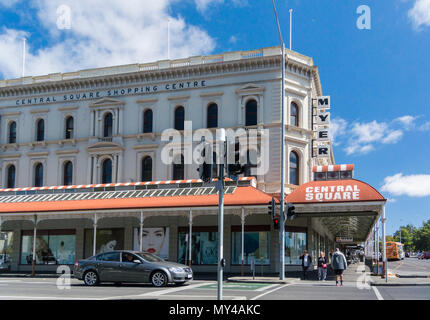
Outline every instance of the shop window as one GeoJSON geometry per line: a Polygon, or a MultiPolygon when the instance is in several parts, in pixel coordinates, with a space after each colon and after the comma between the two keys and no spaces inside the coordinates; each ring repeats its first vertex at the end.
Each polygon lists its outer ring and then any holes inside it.
{"type": "Polygon", "coordinates": [[[39,119],[37,122],[36,127],[37,130],[36,135],[36,141],[44,141],[44,136],[45,130],[44,121],[43,119],[39,119]]]}
{"type": "MultiPolygon", "coordinates": [[[[244,264],[249,265],[254,259],[255,264],[262,265],[266,265],[270,264],[270,227],[266,228],[262,228],[263,230],[259,231],[247,231],[247,226],[245,226],[244,239],[244,264]],[[264,229],[269,229],[264,231],[263,232],[264,229]]],[[[234,229],[232,227],[232,263],[237,265],[241,264],[242,253],[242,231],[233,231],[234,229]]],[[[236,230],[241,227],[237,227],[236,230]]]]}
{"type": "MultiPolygon", "coordinates": [[[[36,264],[70,265],[74,264],[75,260],[75,247],[76,241],[75,230],[37,230],[36,235],[36,264]]],[[[21,264],[32,264],[33,256],[33,230],[28,231],[23,231],[21,241],[21,264]]]]}
{"type": "Polygon", "coordinates": [[[66,120],[65,137],[65,139],[73,139],[74,135],[74,120],[72,116],[69,116],[66,120]]]}
{"type": "Polygon", "coordinates": [[[185,112],[185,111],[184,107],[180,106],[175,109],[174,116],[175,120],[174,121],[174,125],[176,130],[184,130],[185,112]]]}
{"type": "MultiPolygon", "coordinates": [[[[160,227],[156,228],[143,228],[142,245],[142,251],[152,253],[166,260],[170,259],[169,258],[169,227],[160,227]]],[[[140,250],[140,228],[134,228],[133,235],[133,250],[138,251],[140,250]]]]}
{"type": "Polygon", "coordinates": [[[15,181],[16,173],[16,169],[14,165],[10,165],[7,170],[7,188],[15,188],[15,181]]]}
{"type": "Polygon", "coordinates": [[[103,184],[112,183],[112,161],[111,159],[107,159],[103,161],[102,168],[102,182],[103,184]]]}
{"type": "Polygon", "coordinates": [[[40,163],[38,163],[35,167],[34,182],[35,180],[34,186],[37,187],[42,187],[43,185],[43,165],[40,163]]]}
{"type": "Polygon", "coordinates": [[[4,232],[0,232],[0,255],[3,255],[3,258],[10,260],[12,256],[13,251],[13,244],[14,232],[5,231],[4,232]]]}
{"type": "Polygon", "coordinates": [[[246,120],[245,122],[245,126],[248,126],[257,125],[257,103],[255,100],[251,100],[247,102],[245,110],[245,116],[246,120]]]}
{"type": "Polygon", "coordinates": [[[218,127],[218,108],[217,104],[213,103],[209,105],[207,109],[207,128],[214,128],[218,127]]]}
{"type": "Polygon", "coordinates": [[[16,143],[16,122],[14,121],[9,124],[9,134],[8,143],[13,144],[11,143],[16,143]]]}
{"type": "MultiPolygon", "coordinates": [[[[191,238],[192,242],[192,248],[191,257],[193,265],[216,265],[218,260],[218,235],[217,228],[207,227],[209,228],[201,227],[194,227],[191,238]]],[[[184,264],[188,264],[189,259],[188,230],[187,228],[179,228],[178,237],[178,262],[184,264]]]]}
{"type": "Polygon", "coordinates": [[[299,120],[298,107],[296,103],[292,102],[290,106],[290,125],[298,127],[299,125],[299,120]]]}
{"type": "Polygon", "coordinates": [[[290,152],[289,165],[289,174],[290,172],[289,179],[289,183],[295,185],[299,185],[299,158],[296,152],[295,151],[291,151],[293,152],[290,152]]]}
{"type": "Polygon", "coordinates": [[[103,137],[112,137],[113,133],[113,118],[112,113],[108,112],[104,117],[104,126],[103,137]]]}
{"type": "Polygon", "coordinates": [[[300,257],[306,249],[307,235],[306,231],[289,231],[288,228],[285,234],[285,264],[290,265],[301,265],[300,257]]]}
{"type": "Polygon", "coordinates": [[[146,156],[142,161],[142,177],[141,181],[152,181],[152,159],[150,156],[146,156]]]}
{"type": "Polygon", "coordinates": [[[144,133],[152,133],[153,131],[153,111],[150,109],[149,109],[144,112],[143,134],[144,133]]]}
{"type": "Polygon", "coordinates": [[[67,161],[66,163],[65,161],[63,172],[63,185],[72,185],[73,181],[73,165],[71,161],[67,161]]]}
{"type": "MultiPolygon", "coordinates": [[[[115,250],[124,250],[124,228],[114,228],[112,229],[97,229],[96,234],[96,254],[107,252],[115,250]]],[[[93,256],[93,241],[94,229],[86,229],[84,239],[84,256],[87,257],[93,256]]]]}

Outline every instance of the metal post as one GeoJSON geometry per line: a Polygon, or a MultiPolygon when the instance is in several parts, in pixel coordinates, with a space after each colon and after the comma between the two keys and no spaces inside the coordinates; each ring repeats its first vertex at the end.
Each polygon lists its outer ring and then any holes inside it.
{"type": "Polygon", "coordinates": [[[35,274],[36,254],[36,244],[37,226],[37,216],[34,216],[34,223],[33,240],[33,244],[32,261],[32,275],[34,278],[35,274]]]}
{"type": "Polygon", "coordinates": [[[376,248],[377,264],[377,275],[381,274],[380,273],[379,260],[379,256],[380,250],[379,243],[380,239],[379,234],[379,225],[377,225],[376,228],[376,248]]]}
{"type": "Polygon", "coordinates": [[[192,265],[192,253],[191,255],[192,249],[192,227],[193,221],[192,223],[193,218],[192,211],[190,208],[189,219],[189,235],[188,239],[189,253],[188,257],[189,261],[189,265],[190,269],[192,265]]]}
{"type": "Polygon", "coordinates": [[[143,227],[144,217],[143,212],[141,212],[140,217],[140,236],[139,251],[142,252],[143,250],[143,227]]]}
{"type": "Polygon", "coordinates": [[[274,11],[279,35],[281,46],[281,61],[282,65],[281,84],[281,183],[280,206],[280,280],[284,280],[285,276],[285,228],[284,205],[285,167],[285,45],[283,40],[275,4],[274,0],[272,0],[273,7],[274,11]]]}
{"type": "MultiPolygon", "coordinates": [[[[217,299],[222,301],[223,297],[222,294],[223,272],[223,267],[224,262],[223,253],[223,242],[224,208],[224,165],[227,161],[220,161],[219,168],[219,178],[217,183],[219,194],[219,204],[218,227],[218,275],[217,273],[218,286],[217,284],[218,290],[217,299]]],[[[225,160],[226,138],[225,129],[217,129],[217,143],[224,145],[222,158],[225,160]]]]}
{"type": "Polygon", "coordinates": [[[94,217],[93,222],[94,220],[93,225],[93,256],[96,255],[96,237],[97,227],[97,223],[98,217],[97,219],[97,214],[95,214],[94,217]]]}
{"type": "Polygon", "coordinates": [[[383,257],[383,265],[386,282],[388,282],[388,266],[386,252],[386,220],[385,209],[385,205],[384,205],[382,213],[382,237],[383,245],[382,243],[383,257]]]}
{"type": "Polygon", "coordinates": [[[244,276],[244,228],[245,220],[244,209],[242,206],[241,225],[241,276],[244,276]]]}

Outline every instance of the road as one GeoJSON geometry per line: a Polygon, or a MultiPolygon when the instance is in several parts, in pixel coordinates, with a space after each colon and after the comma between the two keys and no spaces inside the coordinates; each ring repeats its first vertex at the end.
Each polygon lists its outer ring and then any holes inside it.
{"type": "Polygon", "coordinates": [[[398,274],[401,276],[413,276],[411,275],[420,276],[430,276],[430,260],[420,260],[416,258],[405,258],[404,260],[396,261],[389,261],[388,266],[391,273],[398,274]]]}
{"type": "MultiPolygon", "coordinates": [[[[57,286],[57,279],[53,278],[0,278],[0,300],[56,300],[60,299],[73,300],[110,300],[133,299],[178,300],[215,300],[217,295],[217,287],[215,281],[196,280],[185,286],[170,286],[162,288],[155,288],[150,285],[126,285],[118,286],[106,284],[95,287],[85,287],[82,282],[71,278],[70,289],[62,289],[57,286]]],[[[311,280],[294,282],[287,284],[269,284],[225,283],[223,292],[225,300],[320,300],[366,300],[389,299],[430,299],[430,287],[371,287],[360,289],[356,282],[345,282],[344,287],[336,287],[334,281],[320,282],[311,280]]]]}

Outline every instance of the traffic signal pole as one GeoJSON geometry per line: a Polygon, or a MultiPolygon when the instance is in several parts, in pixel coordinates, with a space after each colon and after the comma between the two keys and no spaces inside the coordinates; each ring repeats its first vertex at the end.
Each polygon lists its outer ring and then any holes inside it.
{"type": "Polygon", "coordinates": [[[223,144],[223,148],[221,148],[223,154],[222,157],[224,160],[219,165],[219,177],[218,181],[219,201],[218,229],[218,258],[217,281],[217,299],[222,301],[223,297],[223,290],[222,286],[223,282],[223,269],[225,265],[223,255],[223,238],[224,216],[224,163],[228,162],[228,159],[225,159],[225,152],[226,148],[225,143],[226,139],[225,130],[223,129],[217,129],[217,143],[223,144]]]}

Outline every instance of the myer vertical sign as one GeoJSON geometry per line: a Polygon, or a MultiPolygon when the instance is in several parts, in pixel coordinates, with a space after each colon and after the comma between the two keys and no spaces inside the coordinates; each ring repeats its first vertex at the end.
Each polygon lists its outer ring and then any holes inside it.
{"type": "Polygon", "coordinates": [[[317,140],[318,144],[317,149],[317,157],[329,157],[330,155],[329,133],[330,117],[330,112],[327,111],[330,110],[330,96],[322,96],[317,98],[317,121],[316,123],[318,127],[317,130],[317,140]]]}

